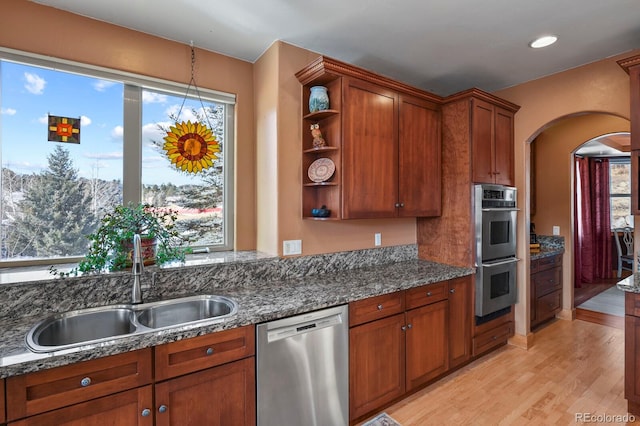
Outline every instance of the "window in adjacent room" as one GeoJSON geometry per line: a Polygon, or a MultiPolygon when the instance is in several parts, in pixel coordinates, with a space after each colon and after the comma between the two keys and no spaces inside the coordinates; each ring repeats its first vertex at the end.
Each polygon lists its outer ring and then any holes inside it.
{"type": "Polygon", "coordinates": [[[631,173],[630,169],[631,167],[629,158],[617,159],[609,159],[610,168],[609,172],[610,178],[610,200],[611,216],[610,220],[612,228],[619,228],[627,226],[633,226],[631,215],[631,183],[630,179],[631,173]]]}

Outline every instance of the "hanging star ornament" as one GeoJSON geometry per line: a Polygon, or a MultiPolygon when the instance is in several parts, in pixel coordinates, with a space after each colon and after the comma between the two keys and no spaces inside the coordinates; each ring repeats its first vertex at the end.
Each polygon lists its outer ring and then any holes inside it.
{"type": "Polygon", "coordinates": [[[165,142],[163,148],[170,161],[180,170],[191,173],[198,173],[214,165],[214,160],[219,159],[220,145],[212,131],[205,125],[198,122],[183,122],[172,125],[164,138],[165,142]]]}

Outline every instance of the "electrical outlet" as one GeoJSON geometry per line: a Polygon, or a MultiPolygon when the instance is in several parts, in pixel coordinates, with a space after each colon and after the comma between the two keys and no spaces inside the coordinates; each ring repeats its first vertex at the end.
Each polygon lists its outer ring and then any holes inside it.
{"type": "Polygon", "coordinates": [[[374,242],[375,246],[381,246],[381,233],[375,233],[374,236],[374,242]]]}
{"type": "Polygon", "coordinates": [[[283,243],[283,255],[285,256],[302,254],[302,240],[284,240],[283,243]]]}
{"type": "Polygon", "coordinates": [[[561,235],[560,234],[560,227],[558,226],[553,226],[552,229],[552,235],[557,236],[561,235]]]}

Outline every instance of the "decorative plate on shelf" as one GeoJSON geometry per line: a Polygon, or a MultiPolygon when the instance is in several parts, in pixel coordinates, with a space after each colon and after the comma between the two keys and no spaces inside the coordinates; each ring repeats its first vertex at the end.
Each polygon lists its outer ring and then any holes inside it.
{"type": "Polygon", "coordinates": [[[312,163],[309,167],[308,171],[308,175],[311,181],[319,183],[319,182],[323,182],[331,178],[335,171],[335,164],[331,159],[327,158],[319,158],[312,163]]]}

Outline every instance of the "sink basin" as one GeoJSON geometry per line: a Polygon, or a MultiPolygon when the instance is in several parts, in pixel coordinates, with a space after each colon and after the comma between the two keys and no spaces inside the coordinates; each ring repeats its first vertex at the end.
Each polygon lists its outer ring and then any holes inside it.
{"type": "Polygon", "coordinates": [[[237,311],[237,306],[235,302],[230,299],[219,296],[196,296],[180,299],[158,302],[150,304],[138,314],[138,322],[143,326],[155,329],[170,327],[200,321],[216,318],[222,320],[227,317],[234,315],[237,311]]]}
{"type": "Polygon", "coordinates": [[[102,308],[95,308],[79,311],[73,311],[51,317],[44,320],[31,329],[27,336],[27,345],[36,352],[47,352],[53,350],[59,350],[83,344],[97,343],[118,336],[130,335],[136,331],[136,327],[132,320],[134,316],[134,310],[127,306],[111,306],[102,308]]]}
{"type": "Polygon", "coordinates": [[[93,344],[136,334],[147,333],[162,329],[190,324],[221,321],[237,313],[237,302],[222,296],[203,295],[174,299],[137,305],[114,305],[67,312],[52,316],[36,324],[28,333],[26,337],[27,346],[34,352],[52,352],[84,345],[93,344]]]}

